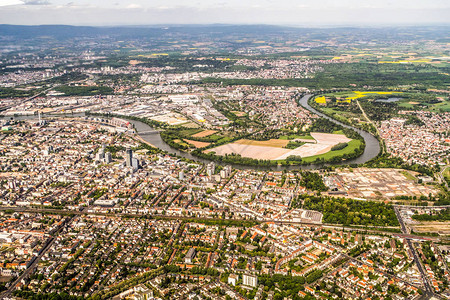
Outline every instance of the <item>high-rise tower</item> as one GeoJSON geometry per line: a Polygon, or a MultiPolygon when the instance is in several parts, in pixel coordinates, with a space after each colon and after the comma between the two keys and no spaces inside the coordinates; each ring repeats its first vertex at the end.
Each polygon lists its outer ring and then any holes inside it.
{"type": "Polygon", "coordinates": [[[126,151],[126,166],[128,167],[132,167],[132,158],[133,160],[132,150],[129,148],[127,148],[126,151]]]}

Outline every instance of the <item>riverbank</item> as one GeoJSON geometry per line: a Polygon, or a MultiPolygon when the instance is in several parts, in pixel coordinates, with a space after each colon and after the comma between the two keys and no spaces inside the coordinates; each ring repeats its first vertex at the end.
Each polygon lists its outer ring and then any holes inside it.
{"type": "MultiPolygon", "coordinates": [[[[241,153],[229,153],[225,151],[227,155],[219,155],[215,149],[221,145],[212,143],[205,148],[197,148],[190,152],[188,151],[188,145],[183,144],[181,147],[164,133],[161,134],[162,140],[171,148],[198,158],[220,163],[258,167],[278,167],[287,168],[291,167],[304,169],[304,166],[314,165],[313,169],[331,165],[340,165],[361,164],[371,159],[377,155],[380,149],[378,141],[373,136],[370,140],[370,134],[366,132],[330,118],[328,120],[352,132],[357,132],[354,135],[358,138],[349,143],[348,148],[337,151],[331,151],[322,154],[302,157],[297,157],[293,156],[289,158],[279,159],[269,159],[266,157],[251,157],[241,153]],[[362,159],[359,157],[365,154],[366,140],[371,153],[362,159]],[[363,135],[369,135],[364,137],[363,135]],[[204,149],[210,149],[207,151],[204,149]]],[[[231,139],[221,148],[226,147],[232,143],[231,139]]],[[[307,95],[303,97],[308,99],[313,95],[307,95]]],[[[177,141],[184,139],[176,137],[177,141]]],[[[243,137],[236,137],[238,139],[243,137]]]]}
{"type": "MultiPolygon", "coordinates": [[[[356,158],[349,159],[337,162],[319,163],[314,163],[319,160],[309,161],[307,165],[302,165],[297,162],[293,164],[289,164],[285,161],[262,161],[257,164],[252,165],[249,159],[239,164],[230,160],[220,160],[221,156],[213,157],[209,155],[202,157],[202,155],[192,155],[198,153],[191,153],[185,152],[170,146],[161,137],[160,132],[150,125],[148,120],[141,120],[141,118],[124,116],[115,116],[118,117],[128,119],[134,126],[138,135],[142,141],[151,146],[175,155],[195,161],[206,164],[213,161],[219,164],[230,165],[238,169],[272,170],[273,171],[305,169],[304,170],[318,169],[330,166],[338,166],[345,165],[362,164],[372,159],[377,156],[380,148],[378,140],[370,134],[366,132],[347,125],[326,116],[310,107],[307,102],[313,95],[305,95],[299,102],[303,107],[320,116],[328,119],[332,122],[355,131],[362,136],[365,144],[365,148],[361,155],[356,158]]],[[[158,122],[156,125],[153,120],[150,124],[163,129],[167,126],[158,122]]],[[[113,115],[107,115],[91,113],[92,116],[101,116],[107,118],[113,115]]],[[[85,116],[85,114],[69,115],[66,117],[85,116]]],[[[37,118],[37,116],[27,116],[26,119],[37,118]]],[[[21,119],[21,117],[15,117],[15,119],[21,119]]],[[[42,115],[43,118],[48,115],[42,115]]]]}
{"type": "MultiPolygon", "coordinates": [[[[311,112],[345,128],[350,129],[354,131],[360,135],[363,139],[365,144],[365,148],[363,153],[359,157],[345,161],[346,164],[363,164],[369,161],[378,156],[381,150],[380,143],[377,138],[368,132],[344,123],[334,119],[319,111],[310,106],[308,102],[313,95],[309,94],[304,96],[299,100],[299,104],[311,112]]],[[[340,165],[338,164],[332,164],[335,165],[340,165]]]]}

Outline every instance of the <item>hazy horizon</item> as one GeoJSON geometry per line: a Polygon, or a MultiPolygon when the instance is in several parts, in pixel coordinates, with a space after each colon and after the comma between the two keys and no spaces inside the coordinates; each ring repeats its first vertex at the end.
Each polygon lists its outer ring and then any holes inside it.
{"type": "Polygon", "coordinates": [[[303,24],[287,24],[250,23],[244,24],[246,23],[164,23],[142,24],[81,24],[48,23],[34,24],[24,24],[4,23],[0,23],[1,26],[60,26],[83,27],[110,28],[149,28],[172,27],[199,27],[206,26],[204,27],[217,26],[268,26],[292,28],[317,29],[324,29],[328,28],[332,29],[347,28],[359,28],[363,29],[366,28],[370,29],[371,28],[375,29],[380,28],[392,28],[396,27],[400,28],[419,27],[450,27],[450,23],[426,23],[406,24],[408,23],[400,24],[350,24],[317,24],[313,25],[303,24]]]}
{"type": "Polygon", "coordinates": [[[249,0],[245,1],[233,0],[218,0],[204,1],[200,0],[186,3],[180,0],[165,1],[161,0],[148,1],[142,0],[125,1],[89,0],[74,1],[52,0],[0,0],[0,15],[1,23],[15,25],[77,25],[100,26],[145,26],[170,24],[175,25],[191,25],[230,24],[249,25],[258,24],[311,27],[348,26],[389,26],[446,25],[450,24],[450,2],[443,0],[433,0],[425,2],[418,0],[407,1],[403,0],[393,1],[387,0],[371,1],[344,0],[337,2],[330,0],[309,0],[297,1],[281,0],[276,2],[267,0],[249,0]]]}

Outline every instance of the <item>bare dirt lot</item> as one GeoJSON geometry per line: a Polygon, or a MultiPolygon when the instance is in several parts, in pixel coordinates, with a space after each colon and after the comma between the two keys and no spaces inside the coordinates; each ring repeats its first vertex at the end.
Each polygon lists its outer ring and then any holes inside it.
{"type": "Polygon", "coordinates": [[[352,139],[347,138],[345,135],[341,134],[318,133],[311,133],[310,135],[316,140],[318,144],[322,144],[335,145],[339,143],[343,143],[348,142],[352,139]]]}
{"type": "Polygon", "coordinates": [[[184,140],[184,141],[195,146],[197,148],[202,148],[207,146],[211,143],[205,142],[196,141],[185,139],[184,140]]]}
{"type": "Polygon", "coordinates": [[[249,145],[256,146],[275,147],[282,148],[286,146],[289,142],[288,140],[272,139],[265,141],[260,141],[244,139],[242,139],[235,142],[237,144],[249,145]]]}
{"type": "Polygon", "coordinates": [[[179,125],[188,122],[188,121],[183,115],[176,113],[170,113],[166,114],[152,117],[150,119],[161,122],[166,123],[170,125],[179,125]]]}
{"type": "Polygon", "coordinates": [[[435,195],[438,191],[431,185],[418,184],[415,180],[405,177],[403,170],[384,168],[355,168],[353,169],[337,169],[334,174],[328,176],[328,180],[340,190],[346,191],[349,196],[359,198],[379,198],[390,199],[396,196],[415,196],[420,197],[421,195],[426,196],[430,194],[435,195]]]}
{"type": "Polygon", "coordinates": [[[143,63],[142,61],[134,60],[130,60],[129,63],[131,65],[135,65],[143,63]]]}
{"type": "Polygon", "coordinates": [[[189,122],[189,123],[182,124],[181,126],[187,128],[197,128],[201,127],[197,124],[193,122],[189,122]]]}
{"type": "Polygon", "coordinates": [[[237,111],[230,111],[238,117],[241,117],[247,115],[245,112],[237,111]]]}
{"type": "Polygon", "coordinates": [[[274,139],[266,141],[259,141],[244,139],[239,140],[229,144],[224,145],[208,150],[207,152],[215,151],[217,155],[233,154],[239,154],[243,157],[258,159],[273,160],[281,160],[293,155],[298,155],[302,157],[312,156],[325,153],[331,150],[334,145],[351,141],[352,140],[341,134],[311,133],[311,136],[316,140],[317,144],[305,144],[293,150],[284,148],[289,142],[288,140],[274,139]]]}
{"type": "Polygon", "coordinates": [[[203,131],[202,131],[196,134],[192,135],[192,137],[197,138],[207,137],[208,136],[213,134],[217,132],[216,130],[205,130],[203,131]]]}
{"type": "Polygon", "coordinates": [[[0,283],[5,283],[11,280],[11,277],[9,276],[0,276],[0,283]]]}
{"type": "Polygon", "coordinates": [[[292,155],[303,157],[313,156],[326,153],[330,151],[332,147],[340,143],[344,143],[352,141],[344,135],[338,134],[316,133],[311,133],[311,136],[316,140],[317,144],[305,144],[295,149],[276,158],[276,160],[286,159],[288,157],[292,155]]]}
{"type": "Polygon", "coordinates": [[[450,234],[450,222],[422,222],[421,224],[417,224],[411,225],[411,226],[415,232],[420,232],[418,233],[427,232],[433,232],[448,235],[450,234]]]}
{"type": "Polygon", "coordinates": [[[278,157],[290,151],[290,149],[281,148],[277,147],[263,146],[257,146],[244,144],[234,143],[223,145],[212,149],[208,149],[207,152],[214,152],[218,155],[233,154],[239,154],[244,157],[247,157],[256,159],[273,160],[278,157]]]}

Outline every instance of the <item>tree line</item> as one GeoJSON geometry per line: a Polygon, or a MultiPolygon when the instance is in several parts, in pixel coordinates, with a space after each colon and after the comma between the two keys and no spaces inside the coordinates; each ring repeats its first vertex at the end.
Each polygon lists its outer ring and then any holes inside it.
{"type": "Polygon", "coordinates": [[[293,208],[300,207],[307,209],[319,211],[323,213],[323,221],[327,223],[348,225],[393,226],[398,226],[398,222],[392,205],[380,202],[356,200],[347,198],[335,198],[327,196],[317,196],[302,194],[292,203],[293,208]]]}

